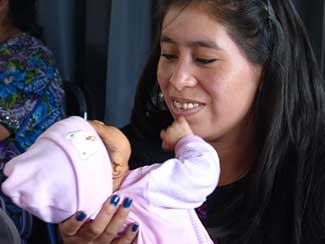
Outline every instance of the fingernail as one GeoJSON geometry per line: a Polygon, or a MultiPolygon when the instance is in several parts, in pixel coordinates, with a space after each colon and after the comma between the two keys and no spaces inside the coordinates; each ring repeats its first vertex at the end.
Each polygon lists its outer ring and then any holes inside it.
{"type": "Polygon", "coordinates": [[[117,206],[117,204],[118,204],[120,200],[120,196],[118,195],[113,195],[111,198],[110,203],[115,206],[117,206]]]}
{"type": "Polygon", "coordinates": [[[130,207],[132,203],[132,199],[128,198],[125,198],[123,202],[123,207],[125,208],[129,208],[130,207]]]}
{"type": "Polygon", "coordinates": [[[84,220],[86,216],[86,214],[84,212],[80,211],[76,216],[77,217],[75,217],[78,222],[79,220],[79,222],[84,220]]]}
{"type": "Polygon", "coordinates": [[[139,227],[139,225],[135,224],[133,224],[132,228],[132,232],[137,232],[139,227]]]}

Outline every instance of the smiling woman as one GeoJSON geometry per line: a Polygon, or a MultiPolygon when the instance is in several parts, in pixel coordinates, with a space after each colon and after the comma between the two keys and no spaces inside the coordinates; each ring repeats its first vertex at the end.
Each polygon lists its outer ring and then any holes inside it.
{"type": "MultiPolygon", "coordinates": [[[[206,10],[192,5],[183,10],[179,16],[180,8],[175,8],[169,11],[163,21],[161,37],[161,56],[159,60],[157,75],[158,81],[166,103],[173,117],[185,116],[190,123],[194,132],[202,136],[212,142],[221,137],[231,139],[244,137],[243,130],[251,130],[247,125],[247,114],[253,102],[261,74],[261,65],[251,63],[244,55],[227,33],[224,27],[213,18],[205,14],[206,10]],[[196,22],[189,20],[198,18],[201,20],[196,22]],[[201,122],[203,118],[205,122],[203,127],[201,122]],[[211,128],[215,128],[215,132],[211,132],[211,128]],[[238,136],[232,133],[240,133],[238,136]]],[[[245,140],[251,140],[246,136],[240,140],[245,144],[245,140]]],[[[224,146],[227,141],[223,141],[224,146]]]]}
{"type": "MultiPolygon", "coordinates": [[[[133,150],[135,161],[150,161],[154,158],[163,158],[164,154],[157,149],[150,149],[150,154],[144,148],[153,148],[154,142],[159,142],[158,131],[175,118],[182,116],[186,117],[193,131],[207,140],[220,155],[221,167],[221,175],[219,185],[198,212],[212,238],[218,243],[320,243],[325,240],[325,216],[319,213],[324,213],[325,203],[324,194],[324,154],[323,125],[325,97],[322,79],[304,27],[291,1],[287,0],[274,1],[268,0],[236,1],[222,0],[165,0],[161,10],[161,23],[156,44],[138,85],[131,125],[127,129],[133,147],[139,150],[133,150]],[[159,109],[152,112],[147,106],[152,90],[158,83],[169,111],[159,109]]],[[[135,163],[133,167],[141,166],[135,163]]]]}
{"type": "MultiPolygon", "coordinates": [[[[171,156],[161,150],[160,131],[170,125],[174,119],[184,116],[194,133],[204,138],[219,153],[221,170],[220,180],[218,185],[197,212],[212,239],[217,243],[225,244],[325,243],[325,150],[324,139],[325,95],[323,82],[303,24],[291,0],[163,0],[157,38],[150,57],[138,84],[131,124],[123,129],[131,141],[132,151],[130,168],[135,168],[153,162],[161,162],[171,156]],[[160,106],[163,98],[166,106],[160,106]]],[[[92,222],[78,222],[77,215],[60,225],[68,243],[77,243],[81,238],[87,243],[122,243],[115,233],[123,224],[128,213],[124,209],[104,206],[100,215],[92,222]],[[103,241],[108,235],[109,241],[103,241]]],[[[132,243],[134,237],[128,232],[122,237],[124,243],[132,243]]]]}

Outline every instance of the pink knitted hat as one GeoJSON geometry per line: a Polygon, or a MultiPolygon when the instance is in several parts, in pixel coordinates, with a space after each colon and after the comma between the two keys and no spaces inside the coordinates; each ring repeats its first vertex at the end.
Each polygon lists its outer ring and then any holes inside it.
{"type": "Polygon", "coordinates": [[[99,136],[91,125],[85,120],[80,117],[74,116],[57,122],[45,131],[29,149],[28,151],[9,161],[4,168],[4,174],[8,177],[2,185],[2,191],[11,198],[16,205],[30,212],[34,215],[47,222],[56,223],[63,221],[72,215],[77,211],[82,211],[89,217],[93,219],[101,209],[102,205],[112,193],[112,172],[111,163],[105,146],[99,136]]]}

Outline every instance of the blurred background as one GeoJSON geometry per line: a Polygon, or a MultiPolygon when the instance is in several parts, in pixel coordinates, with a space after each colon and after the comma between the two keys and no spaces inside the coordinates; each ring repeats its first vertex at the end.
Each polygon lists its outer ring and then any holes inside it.
{"type": "MultiPolygon", "coordinates": [[[[153,39],[153,32],[156,23],[158,0],[39,0],[39,21],[43,31],[43,38],[48,46],[52,49],[63,78],[67,82],[71,82],[82,90],[86,99],[88,115],[88,119],[98,119],[119,127],[128,123],[132,107],[136,84],[149,53],[153,39]]],[[[325,0],[293,0],[307,28],[321,71],[324,69],[325,0]]]]}

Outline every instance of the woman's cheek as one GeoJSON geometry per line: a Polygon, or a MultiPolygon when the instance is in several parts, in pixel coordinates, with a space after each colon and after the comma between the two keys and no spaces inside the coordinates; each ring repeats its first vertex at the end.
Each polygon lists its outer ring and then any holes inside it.
{"type": "Polygon", "coordinates": [[[164,65],[160,63],[159,62],[157,73],[157,77],[159,85],[162,90],[167,87],[168,83],[168,75],[167,70],[163,68],[164,65]]]}

